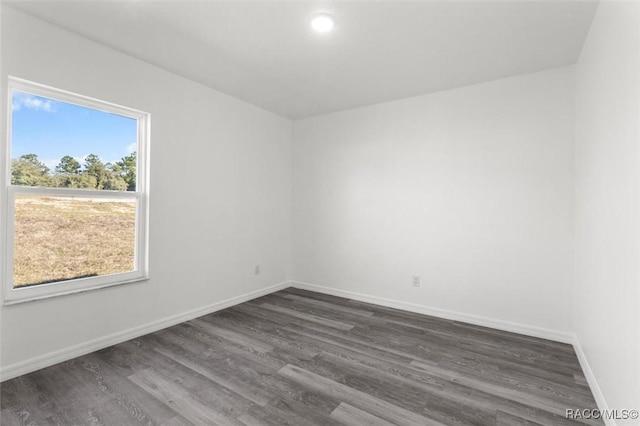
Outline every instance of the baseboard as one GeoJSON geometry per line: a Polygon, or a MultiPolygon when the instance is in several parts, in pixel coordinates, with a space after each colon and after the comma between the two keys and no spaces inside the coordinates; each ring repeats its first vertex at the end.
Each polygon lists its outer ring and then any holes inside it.
{"type": "MultiPolygon", "coordinates": [[[[586,378],[599,410],[602,412],[609,412],[609,407],[605,399],[601,389],[592,370],[578,338],[576,334],[573,337],[573,346],[581,367],[586,378]]],[[[617,424],[616,419],[603,418],[606,426],[616,426],[617,424]]]]}
{"type": "Polygon", "coordinates": [[[80,356],[132,339],[205,315],[278,291],[290,287],[290,282],[286,281],[269,287],[244,294],[189,311],[165,318],[123,331],[89,341],[13,364],[7,366],[0,369],[0,382],[7,380],[80,356]]]}
{"type": "Polygon", "coordinates": [[[573,344],[573,335],[570,333],[523,324],[447,310],[403,301],[379,297],[302,282],[292,281],[291,286],[297,288],[332,295],[392,308],[448,319],[501,330],[550,340],[569,344],[573,344]]]}

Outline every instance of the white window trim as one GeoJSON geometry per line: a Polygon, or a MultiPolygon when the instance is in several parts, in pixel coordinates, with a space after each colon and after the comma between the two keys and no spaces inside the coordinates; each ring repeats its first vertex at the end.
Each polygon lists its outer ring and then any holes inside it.
{"type": "Polygon", "coordinates": [[[132,109],[13,77],[9,77],[7,89],[8,104],[6,117],[7,121],[5,171],[3,190],[4,212],[3,235],[5,235],[3,261],[4,267],[3,304],[8,305],[58,296],[144,280],[148,279],[148,168],[149,155],[148,148],[149,138],[150,114],[132,109]],[[35,187],[11,185],[11,144],[12,94],[14,90],[136,119],[138,123],[138,147],[137,156],[136,191],[118,191],[35,187]],[[84,197],[131,200],[136,200],[135,255],[133,271],[93,277],[88,277],[32,286],[14,288],[13,277],[14,223],[15,196],[21,194],[85,198],[84,197]]]}

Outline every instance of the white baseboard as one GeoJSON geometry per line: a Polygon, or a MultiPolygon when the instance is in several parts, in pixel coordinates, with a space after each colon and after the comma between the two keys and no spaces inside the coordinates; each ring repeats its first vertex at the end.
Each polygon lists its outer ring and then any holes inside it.
{"type": "MultiPolygon", "coordinates": [[[[609,407],[605,399],[601,389],[592,370],[578,338],[576,334],[573,337],[573,346],[582,369],[595,400],[599,410],[605,412],[609,411],[609,407]]],[[[603,418],[606,426],[616,426],[617,422],[613,419],[603,418]]]]}
{"type": "Polygon", "coordinates": [[[337,296],[359,301],[442,318],[496,329],[550,340],[568,344],[572,344],[574,340],[571,333],[518,323],[442,309],[403,301],[379,297],[302,282],[292,281],[291,286],[296,288],[337,296]]]}
{"type": "Polygon", "coordinates": [[[205,315],[278,291],[289,287],[291,282],[287,281],[269,287],[234,297],[183,313],[178,314],[136,327],[59,350],[6,366],[0,369],[0,382],[13,378],[80,356],[132,339],[205,315]]]}

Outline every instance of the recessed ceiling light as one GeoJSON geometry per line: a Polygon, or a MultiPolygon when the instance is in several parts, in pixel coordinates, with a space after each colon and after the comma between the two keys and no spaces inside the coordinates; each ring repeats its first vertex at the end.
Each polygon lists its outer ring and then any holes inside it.
{"type": "Polygon", "coordinates": [[[311,25],[313,29],[317,32],[324,33],[331,31],[334,27],[335,23],[334,19],[331,15],[324,13],[320,13],[314,15],[311,21],[311,25]]]}

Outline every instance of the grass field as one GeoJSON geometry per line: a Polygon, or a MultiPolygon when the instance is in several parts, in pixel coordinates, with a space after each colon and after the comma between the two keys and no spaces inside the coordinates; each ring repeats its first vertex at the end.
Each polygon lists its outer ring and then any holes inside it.
{"type": "Polygon", "coordinates": [[[16,198],[15,219],[14,270],[14,283],[16,287],[88,276],[103,275],[131,271],[134,267],[135,233],[135,202],[129,202],[82,198],[71,199],[26,195],[21,195],[16,198]]]}

